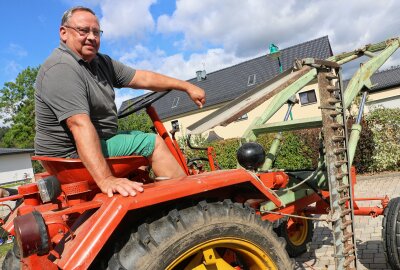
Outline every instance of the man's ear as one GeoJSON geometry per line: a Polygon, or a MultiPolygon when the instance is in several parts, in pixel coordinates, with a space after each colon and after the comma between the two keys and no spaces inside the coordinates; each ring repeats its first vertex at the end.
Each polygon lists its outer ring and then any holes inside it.
{"type": "Polygon", "coordinates": [[[64,42],[66,42],[67,38],[67,32],[65,27],[61,26],[60,29],[59,34],[60,32],[60,39],[64,42]]]}

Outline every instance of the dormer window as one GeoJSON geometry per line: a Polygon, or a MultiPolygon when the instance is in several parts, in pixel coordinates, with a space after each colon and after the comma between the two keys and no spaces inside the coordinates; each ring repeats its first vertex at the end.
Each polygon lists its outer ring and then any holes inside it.
{"type": "Polygon", "coordinates": [[[256,74],[251,74],[253,75],[249,75],[248,80],[248,86],[251,86],[255,84],[256,82],[256,74]]]}
{"type": "Polygon", "coordinates": [[[176,108],[178,105],[180,97],[175,97],[173,101],[173,103],[171,108],[176,108]]]}

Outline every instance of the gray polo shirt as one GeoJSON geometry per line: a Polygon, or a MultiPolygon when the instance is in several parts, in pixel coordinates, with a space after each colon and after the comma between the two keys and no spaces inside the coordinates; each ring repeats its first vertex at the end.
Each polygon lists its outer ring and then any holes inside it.
{"type": "Polygon", "coordinates": [[[105,139],[112,137],[117,131],[117,113],[114,88],[126,87],[135,74],[135,70],[100,53],[89,63],[82,59],[61,42],[60,46],[55,50],[40,68],[36,79],[35,90],[36,127],[35,146],[35,154],[56,157],[67,157],[77,152],[73,137],[64,120],[71,116],[82,113],[89,115],[92,122],[100,138],[105,139]]]}

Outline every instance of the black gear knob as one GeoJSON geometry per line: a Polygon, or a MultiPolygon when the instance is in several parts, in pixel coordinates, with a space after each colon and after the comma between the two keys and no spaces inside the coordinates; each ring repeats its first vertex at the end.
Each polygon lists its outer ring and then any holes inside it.
{"type": "Polygon", "coordinates": [[[262,166],[265,160],[266,155],[264,150],[262,146],[258,143],[254,142],[247,142],[249,143],[245,143],[238,149],[237,154],[237,159],[240,165],[246,169],[249,170],[256,170],[261,166],[262,166]]]}

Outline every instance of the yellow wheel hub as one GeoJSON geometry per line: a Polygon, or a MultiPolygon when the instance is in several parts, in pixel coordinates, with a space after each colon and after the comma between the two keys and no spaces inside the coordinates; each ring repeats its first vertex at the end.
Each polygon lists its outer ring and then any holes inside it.
{"type": "Polygon", "coordinates": [[[291,243],[296,246],[300,246],[301,245],[306,241],[308,232],[308,223],[306,219],[296,218],[289,218],[287,224],[287,231],[288,237],[291,243]]]}
{"type": "Polygon", "coordinates": [[[226,237],[228,238],[222,238],[210,240],[200,244],[186,251],[171,263],[166,269],[167,270],[179,269],[190,270],[242,270],[241,266],[235,266],[234,258],[240,258],[240,262],[246,266],[246,269],[256,270],[257,269],[278,269],[276,265],[268,253],[267,253],[254,244],[248,241],[240,239],[226,237]]]}

